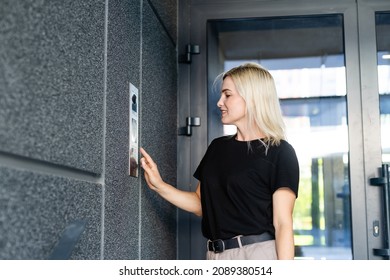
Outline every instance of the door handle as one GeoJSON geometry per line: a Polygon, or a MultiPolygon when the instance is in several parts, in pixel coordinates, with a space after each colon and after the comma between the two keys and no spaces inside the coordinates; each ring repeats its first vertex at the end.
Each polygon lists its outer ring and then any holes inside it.
{"type": "Polygon", "coordinates": [[[201,125],[201,121],[200,117],[187,117],[186,120],[186,126],[184,127],[179,128],[178,135],[191,136],[192,134],[192,128],[193,126],[197,126],[197,127],[201,125]]]}
{"type": "MultiPolygon", "coordinates": [[[[389,186],[390,188],[389,164],[383,164],[381,173],[382,177],[374,178],[370,178],[370,184],[374,186],[378,186],[382,187],[383,201],[383,219],[384,229],[382,230],[383,234],[384,248],[380,249],[374,249],[374,255],[381,256],[385,259],[390,260],[390,246],[389,242],[390,238],[390,193],[389,186]]],[[[379,236],[379,222],[375,221],[374,224],[374,236],[379,236]]]]}

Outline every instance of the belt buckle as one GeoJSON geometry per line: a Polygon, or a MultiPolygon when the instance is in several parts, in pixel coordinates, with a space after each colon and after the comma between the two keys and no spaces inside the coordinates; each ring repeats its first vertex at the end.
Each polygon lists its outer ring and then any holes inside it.
{"type": "Polygon", "coordinates": [[[212,248],[214,253],[222,253],[225,249],[225,244],[223,240],[222,239],[218,239],[210,242],[212,242],[212,248]]]}

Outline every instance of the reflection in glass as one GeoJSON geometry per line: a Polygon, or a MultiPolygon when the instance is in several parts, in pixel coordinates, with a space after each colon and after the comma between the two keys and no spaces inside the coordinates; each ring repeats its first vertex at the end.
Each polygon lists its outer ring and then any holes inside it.
{"type": "Polygon", "coordinates": [[[301,175],[299,197],[296,202],[294,213],[294,225],[296,249],[296,257],[304,259],[352,259],[349,171],[348,152],[348,124],[346,108],[346,74],[344,61],[343,22],[341,15],[270,18],[237,21],[209,21],[208,26],[208,72],[209,76],[208,125],[209,140],[224,134],[235,134],[235,128],[219,124],[220,116],[215,104],[219,94],[212,93],[212,83],[217,74],[246,61],[254,61],[269,69],[275,80],[286,125],[287,139],[295,148],[300,163],[301,175]]]}
{"type": "Polygon", "coordinates": [[[380,103],[381,134],[382,158],[383,163],[390,163],[390,35],[390,12],[382,12],[376,14],[376,26],[377,48],[378,74],[378,80],[380,103]]]}

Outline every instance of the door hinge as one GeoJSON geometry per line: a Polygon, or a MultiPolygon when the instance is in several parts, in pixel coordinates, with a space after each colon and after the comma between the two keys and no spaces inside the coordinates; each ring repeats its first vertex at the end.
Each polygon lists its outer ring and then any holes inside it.
{"type": "Polygon", "coordinates": [[[178,130],[178,135],[191,136],[192,134],[192,127],[195,126],[199,126],[201,125],[201,121],[200,117],[187,117],[186,120],[186,126],[184,127],[180,127],[178,130]]]}
{"type": "Polygon", "coordinates": [[[180,57],[179,58],[179,63],[186,63],[190,64],[192,61],[192,55],[196,54],[200,54],[200,49],[199,45],[197,45],[187,44],[185,50],[185,54],[180,57]]]}

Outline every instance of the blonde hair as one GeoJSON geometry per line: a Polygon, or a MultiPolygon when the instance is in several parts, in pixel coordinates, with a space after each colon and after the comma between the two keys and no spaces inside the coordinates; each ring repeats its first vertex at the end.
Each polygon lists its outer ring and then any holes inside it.
{"type": "Polygon", "coordinates": [[[231,69],[222,75],[222,80],[229,76],[232,79],[239,93],[243,98],[245,100],[248,119],[248,127],[253,127],[253,123],[265,136],[264,141],[265,142],[271,145],[279,145],[281,140],[285,140],[284,123],[273,77],[267,70],[258,64],[254,63],[246,63],[231,69]]]}

